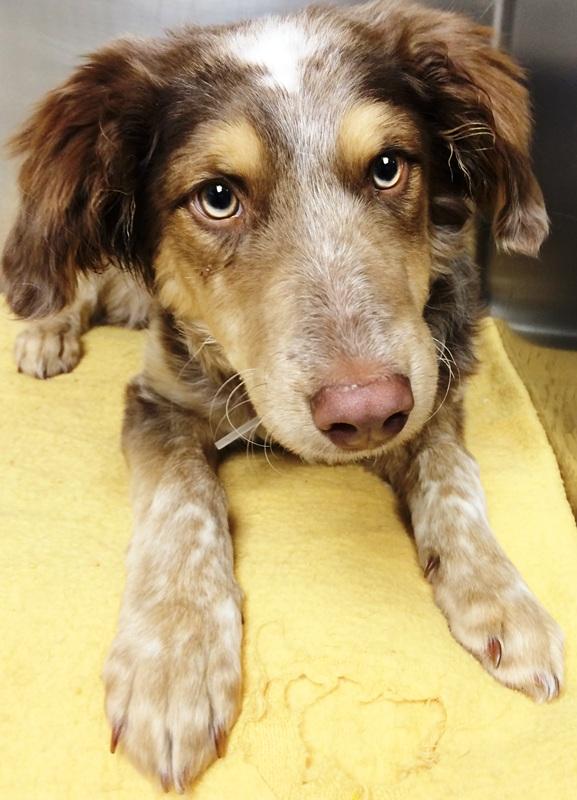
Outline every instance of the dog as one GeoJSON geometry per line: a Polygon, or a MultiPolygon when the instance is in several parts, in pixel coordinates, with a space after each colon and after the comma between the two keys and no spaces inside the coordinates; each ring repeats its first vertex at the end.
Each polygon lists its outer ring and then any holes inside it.
{"type": "Polygon", "coordinates": [[[95,321],[150,327],[144,369],[128,386],[122,444],[131,472],[135,528],[127,559],[127,579],[118,630],[103,672],[112,751],[119,745],[140,769],[181,792],[222,752],[240,705],[241,591],[235,579],[225,495],[216,472],[223,438],[276,443],[304,459],[332,464],[362,462],[391,484],[409,513],[419,562],[455,638],[499,681],[541,702],[558,696],[563,678],[563,633],[531,592],[490,532],[477,465],[463,445],[463,385],[475,368],[474,338],[482,309],[479,274],[473,255],[477,220],[488,220],[499,248],[535,256],[548,231],[548,218],[530,160],[531,113],[522,70],[510,57],[491,46],[491,33],[461,16],[395,0],[378,0],[350,8],[314,7],[298,13],[216,28],[186,28],[156,40],[121,39],[96,52],[63,85],[48,94],[12,142],[13,153],[23,157],[20,175],[21,206],[3,253],[2,280],[8,304],[17,315],[33,321],[15,343],[18,369],[41,379],[73,369],[81,355],[80,335],[95,321]]]}

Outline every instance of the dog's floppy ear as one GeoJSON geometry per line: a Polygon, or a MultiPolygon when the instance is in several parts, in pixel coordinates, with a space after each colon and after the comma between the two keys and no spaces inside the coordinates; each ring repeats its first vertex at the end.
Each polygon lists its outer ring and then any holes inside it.
{"type": "Polygon", "coordinates": [[[9,305],[18,315],[26,317],[42,316],[59,310],[73,297],[79,271],[99,270],[110,262],[137,271],[147,280],[151,279],[151,269],[141,236],[137,235],[139,194],[142,190],[142,175],[154,147],[151,118],[157,82],[146,63],[150,48],[135,40],[121,40],[95,54],[61,86],[47,95],[22,129],[9,143],[12,153],[24,157],[19,178],[21,201],[19,213],[5,246],[2,261],[2,283],[9,305]]]}
{"type": "Polygon", "coordinates": [[[491,219],[496,242],[503,250],[536,255],[548,232],[549,225],[541,190],[533,173],[529,151],[532,125],[530,105],[522,69],[508,56],[491,45],[492,31],[456,14],[431,10],[413,4],[379,1],[359,8],[358,13],[364,22],[381,29],[388,53],[408,77],[422,104],[425,116],[440,147],[438,155],[454,178],[462,180],[465,191],[491,219]]]}

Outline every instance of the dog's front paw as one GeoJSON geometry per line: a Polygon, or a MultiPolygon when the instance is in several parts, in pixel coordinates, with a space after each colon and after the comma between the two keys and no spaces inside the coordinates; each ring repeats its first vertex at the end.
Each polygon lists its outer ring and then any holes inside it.
{"type": "Polygon", "coordinates": [[[81,348],[79,335],[67,326],[44,323],[40,322],[32,325],[20,333],[16,339],[14,349],[15,360],[19,371],[36,378],[43,379],[72,371],[79,361],[81,356],[81,348]]]}
{"type": "Polygon", "coordinates": [[[517,575],[504,584],[476,579],[470,581],[448,576],[440,563],[434,561],[427,574],[434,586],[437,602],[447,616],[452,633],[459,642],[474,655],[493,676],[508,687],[520,690],[539,702],[552,700],[559,694],[563,680],[563,635],[561,629],[517,575]]]}
{"type": "Polygon", "coordinates": [[[209,608],[189,605],[185,607],[168,603],[155,606],[147,612],[124,617],[104,670],[107,714],[112,728],[111,748],[113,752],[118,744],[139,769],[158,778],[166,792],[172,787],[180,793],[221,754],[226,737],[238,714],[240,697],[240,652],[242,620],[237,598],[230,595],[209,608]]]}

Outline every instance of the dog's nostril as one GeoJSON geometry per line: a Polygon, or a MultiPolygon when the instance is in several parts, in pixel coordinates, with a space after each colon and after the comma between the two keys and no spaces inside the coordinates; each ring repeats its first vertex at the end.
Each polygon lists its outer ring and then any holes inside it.
{"type": "Polygon", "coordinates": [[[404,427],[408,418],[408,413],[399,412],[392,415],[387,419],[385,421],[382,426],[383,430],[389,434],[398,434],[404,427]]]}
{"type": "Polygon", "coordinates": [[[358,428],[352,424],[344,423],[333,423],[328,430],[328,432],[337,432],[353,434],[358,432],[358,428]]]}

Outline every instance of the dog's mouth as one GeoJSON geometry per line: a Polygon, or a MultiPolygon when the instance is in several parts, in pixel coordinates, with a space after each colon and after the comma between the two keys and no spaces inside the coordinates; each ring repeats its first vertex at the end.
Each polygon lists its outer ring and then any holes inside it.
{"type": "MultiPolygon", "coordinates": [[[[391,426],[395,428],[395,433],[390,432],[383,438],[381,434],[377,435],[360,431],[346,423],[336,423],[326,436],[334,446],[331,453],[320,454],[316,457],[297,452],[294,447],[287,449],[307,461],[332,464],[357,462],[367,458],[377,456],[386,450],[387,446],[394,436],[404,428],[407,420],[407,415],[398,415],[398,418],[391,422],[391,426]]],[[[261,427],[261,419],[255,416],[215,441],[216,450],[222,451],[236,443],[266,442],[268,438],[267,434],[259,431],[261,427]]],[[[279,444],[282,448],[283,444],[273,439],[273,443],[279,444]]]]}
{"type": "MultiPolygon", "coordinates": [[[[397,412],[382,423],[378,422],[362,427],[343,422],[335,422],[326,430],[321,431],[329,444],[330,453],[319,454],[315,460],[332,463],[357,461],[378,454],[383,451],[404,428],[409,418],[409,413],[397,412]]],[[[215,440],[215,446],[220,452],[233,444],[244,441],[248,443],[266,441],[269,437],[260,417],[255,415],[231,431],[215,440]]],[[[310,461],[304,452],[299,452],[293,447],[288,447],[297,455],[310,461]]],[[[283,446],[281,442],[273,437],[273,441],[283,446]]]]}

